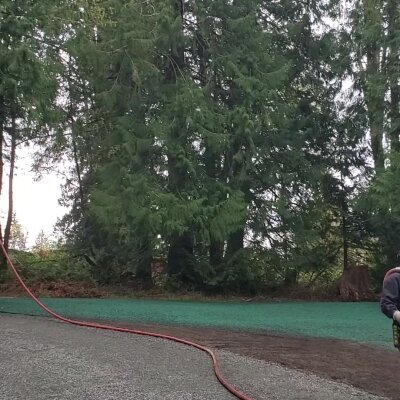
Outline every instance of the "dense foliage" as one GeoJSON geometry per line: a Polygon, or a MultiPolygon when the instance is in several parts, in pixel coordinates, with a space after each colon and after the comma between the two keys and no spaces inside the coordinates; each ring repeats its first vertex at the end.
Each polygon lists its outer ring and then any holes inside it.
{"type": "Polygon", "coordinates": [[[301,281],[333,280],[343,270],[360,263],[368,263],[380,278],[380,267],[393,263],[400,246],[400,209],[396,203],[399,174],[400,89],[399,84],[399,6],[395,0],[342,2],[338,0],[303,1],[221,0],[115,0],[43,2],[0,0],[0,112],[1,156],[12,167],[18,141],[33,141],[41,146],[35,165],[39,172],[66,158],[72,170],[66,179],[62,201],[72,209],[58,225],[70,255],[86,262],[94,278],[106,284],[133,276],[151,284],[156,261],[165,267],[169,286],[215,291],[259,291],[301,281]]]}

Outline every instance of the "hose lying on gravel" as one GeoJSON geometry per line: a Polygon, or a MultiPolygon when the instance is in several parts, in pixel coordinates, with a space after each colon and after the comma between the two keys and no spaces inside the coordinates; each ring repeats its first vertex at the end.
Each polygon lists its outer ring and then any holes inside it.
{"type": "Polygon", "coordinates": [[[220,383],[231,393],[238,399],[243,400],[252,400],[252,398],[237,389],[224,378],[221,372],[216,354],[208,347],[183,339],[171,336],[150,332],[112,326],[70,319],[62,316],[53,311],[43,304],[33,293],[28,287],[23,280],[16,269],[7,252],[2,241],[0,239],[0,247],[7,261],[7,264],[9,268],[22,288],[37,305],[47,313],[56,319],[63,322],[79,326],[127,333],[164,339],[172,341],[196,348],[208,354],[211,358],[215,375],[220,383]]]}

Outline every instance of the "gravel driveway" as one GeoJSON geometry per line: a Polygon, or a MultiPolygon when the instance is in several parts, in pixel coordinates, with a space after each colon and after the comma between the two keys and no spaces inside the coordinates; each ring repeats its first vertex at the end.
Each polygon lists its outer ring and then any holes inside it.
{"type": "MultiPolygon", "coordinates": [[[[50,399],[67,400],[130,400],[226,400],[235,399],[214,378],[209,357],[197,350],[164,340],[71,326],[45,318],[0,314],[0,400],[46,400],[50,399]]],[[[383,399],[348,386],[265,362],[235,355],[228,352],[219,351],[222,369],[226,377],[235,385],[256,400],[282,399],[289,400],[356,400],[374,400],[383,399]]]]}

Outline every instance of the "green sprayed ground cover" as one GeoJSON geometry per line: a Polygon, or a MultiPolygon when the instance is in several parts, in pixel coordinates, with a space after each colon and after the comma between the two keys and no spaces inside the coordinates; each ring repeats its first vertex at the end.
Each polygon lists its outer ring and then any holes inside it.
{"type": "MultiPolygon", "coordinates": [[[[391,347],[391,322],[381,314],[377,303],[303,302],[270,302],[266,303],[224,302],[207,302],[116,299],[53,299],[47,298],[43,300],[46,305],[62,315],[83,319],[100,319],[133,322],[153,323],[192,326],[209,327],[238,330],[269,331],[293,335],[312,336],[342,339],[371,344],[391,347]]],[[[36,315],[44,315],[33,302],[25,298],[0,298],[0,312],[36,315]]]]}

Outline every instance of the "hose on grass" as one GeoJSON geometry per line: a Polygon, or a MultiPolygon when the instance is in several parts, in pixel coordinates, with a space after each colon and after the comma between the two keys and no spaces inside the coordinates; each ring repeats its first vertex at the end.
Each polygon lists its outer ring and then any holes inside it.
{"type": "Polygon", "coordinates": [[[210,348],[191,341],[173,336],[166,335],[145,331],[119,327],[114,326],[76,320],[64,317],[55,312],[42,303],[34,293],[30,290],[21,277],[14,265],[2,241],[0,239],[0,246],[6,260],[9,268],[22,288],[35,303],[44,311],[54,318],[62,322],[78,326],[98,329],[133,334],[152,337],[164,339],[193,347],[206,353],[211,357],[214,371],[216,377],[223,387],[226,389],[238,399],[243,400],[251,400],[253,399],[236,388],[223,377],[216,355],[210,348]]]}

